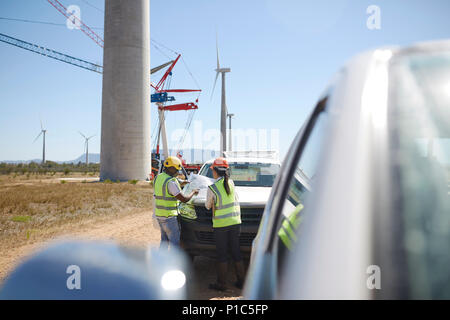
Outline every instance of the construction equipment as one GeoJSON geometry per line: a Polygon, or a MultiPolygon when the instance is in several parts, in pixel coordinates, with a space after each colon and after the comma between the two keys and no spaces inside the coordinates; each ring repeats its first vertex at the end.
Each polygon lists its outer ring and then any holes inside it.
{"type": "MultiPolygon", "coordinates": [[[[0,41],[44,56],[66,63],[88,70],[101,74],[102,74],[104,68],[100,65],[84,60],[50,49],[44,47],[39,45],[28,42],[0,33],[0,41]]],[[[168,66],[175,61],[172,60],[159,66],[155,67],[151,69],[151,74],[152,74],[168,66]]]]}
{"type": "MultiPolygon", "coordinates": [[[[166,131],[165,124],[165,117],[164,112],[167,111],[194,110],[198,109],[198,98],[193,102],[182,103],[180,104],[164,105],[168,102],[172,102],[176,100],[174,96],[169,96],[168,93],[178,93],[197,92],[201,92],[201,89],[174,89],[166,88],[167,79],[172,76],[172,71],[182,54],[178,54],[177,58],[173,62],[156,85],[152,84],[150,85],[155,91],[155,93],[151,95],[151,102],[155,102],[158,107],[159,121],[159,129],[156,153],[159,160],[159,145],[160,135],[162,136],[164,155],[165,159],[169,156],[169,152],[166,131]]],[[[189,127],[192,117],[189,121],[186,130],[189,127]]]]}
{"type": "Polygon", "coordinates": [[[188,164],[186,160],[184,159],[182,154],[181,151],[178,151],[177,153],[177,157],[182,161],[182,165],[188,175],[191,173],[197,174],[200,170],[201,169],[201,165],[195,164],[188,164]]]}
{"type": "Polygon", "coordinates": [[[47,0],[47,1],[69,20],[72,21],[77,24],[82,32],[84,33],[102,48],[104,47],[104,42],[102,38],[98,35],[90,28],[86,25],[75,15],[69,15],[68,12],[67,8],[63,5],[57,0],[47,0]]]}
{"type": "MultiPolygon", "coordinates": [[[[151,73],[156,72],[168,66],[170,66],[156,86],[152,84],[151,85],[155,90],[151,97],[151,102],[156,103],[158,107],[159,119],[160,123],[158,133],[157,155],[159,159],[159,145],[160,135],[162,135],[164,148],[164,156],[168,157],[168,147],[165,126],[164,111],[194,110],[198,109],[198,97],[194,102],[166,105],[166,103],[175,101],[175,96],[169,96],[169,93],[178,93],[201,92],[201,89],[171,89],[165,88],[167,79],[172,75],[172,70],[182,55],[178,54],[177,58],[159,66],[151,69],[151,73]]],[[[1,34],[0,41],[61,61],[67,63],[89,70],[102,74],[103,67],[99,65],[80,59],[43,47],[21,40],[5,35],[1,34]]],[[[77,25],[81,31],[87,35],[103,49],[105,41],[75,15],[72,15],[60,1],[56,0],[46,0],[70,21],[77,25]]],[[[193,118],[193,112],[187,122],[185,135],[180,140],[180,147],[181,147],[193,118]]]]}
{"type": "Polygon", "coordinates": [[[82,68],[101,74],[103,70],[102,66],[97,64],[80,59],[70,56],[66,54],[31,43],[0,33],[0,41],[41,55],[73,65],[82,68]]]}
{"type": "MultiPolygon", "coordinates": [[[[164,86],[168,77],[172,75],[172,70],[181,55],[179,53],[177,59],[171,63],[172,64],[155,87],[152,83],[151,86],[155,89],[155,93],[151,97],[151,101],[157,104],[158,108],[160,127],[158,134],[157,154],[159,154],[159,135],[162,134],[164,149],[164,156],[168,158],[168,148],[166,132],[165,128],[164,111],[193,110],[197,109],[198,97],[195,102],[185,103],[165,106],[165,103],[175,101],[175,97],[167,95],[170,93],[202,92],[201,90],[181,89],[164,89],[164,86]]],[[[46,0],[69,20],[74,22],[80,29],[84,33],[88,36],[101,47],[103,48],[104,42],[102,38],[98,36],[95,32],[74,15],[69,15],[67,9],[57,0],[46,0]]],[[[193,117],[191,116],[186,127],[189,127],[193,117]]],[[[180,141],[184,141],[184,136],[180,141]]]]}
{"type": "MultiPolygon", "coordinates": [[[[172,70],[181,56],[179,53],[178,56],[171,64],[169,68],[155,87],[152,83],[151,86],[155,89],[155,93],[151,95],[151,102],[156,103],[158,107],[160,126],[159,134],[160,132],[163,136],[164,154],[166,158],[168,155],[167,139],[165,131],[164,115],[164,111],[193,110],[197,109],[198,97],[195,102],[185,103],[165,106],[165,103],[175,101],[175,97],[167,95],[170,93],[202,92],[200,89],[193,90],[189,89],[164,89],[164,86],[168,77],[172,75],[172,70]]],[[[90,28],[85,24],[75,15],[69,15],[66,7],[57,0],[46,0],[69,20],[74,22],[80,29],[83,32],[101,47],[103,48],[104,44],[103,39],[99,36],[90,28]]],[[[157,153],[159,153],[159,144],[158,142],[157,153]]],[[[191,118],[188,122],[192,121],[192,116],[191,118]]],[[[159,135],[157,140],[159,141],[159,135]]]]}

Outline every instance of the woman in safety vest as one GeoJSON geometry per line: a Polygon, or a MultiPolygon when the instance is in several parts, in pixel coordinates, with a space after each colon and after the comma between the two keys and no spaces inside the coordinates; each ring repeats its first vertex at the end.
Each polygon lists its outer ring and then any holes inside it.
{"type": "Polygon", "coordinates": [[[240,250],[239,239],[241,220],[240,207],[236,193],[234,183],[229,177],[229,166],[227,160],[223,158],[217,158],[211,166],[215,183],[209,186],[205,207],[213,210],[212,219],[216,243],[217,257],[218,264],[217,269],[217,282],[209,285],[209,288],[221,291],[226,290],[226,280],[228,261],[228,248],[230,248],[230,253],[235,266],[237,280],[235,287],[242,288],[245,278],[245,270],[240,250]]]}

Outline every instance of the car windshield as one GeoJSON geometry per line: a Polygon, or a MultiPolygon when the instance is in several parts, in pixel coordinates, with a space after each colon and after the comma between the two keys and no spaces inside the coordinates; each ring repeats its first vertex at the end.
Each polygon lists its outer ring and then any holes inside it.
{"type": "MultiPolygon", "coordinates": [[[[276,176],[280,168],[280,164],[263,163],[235,162],[230,162],[230,177],[234,182],[235,186],[244,186],[267,187],[272,187],[276,176]]],[[[201,170],[199,174],[206,176],[213,179],[212,169],[210,168],[211,164],[205,164],[201,170]]]]}
{"type": "Polygon", "coordinates": [[[450,160],[450,53],[446,54],[415,54],[398,58],[392,64],[392,84],[391,101],[392,107],[389,115],[392,139],[391,149],[393,169],[396,173],[392,182],[396,186],[396,212],[401,220],[403,234],[402,245],[405,249],[407,270],[401,271],[408,275],[409,291],[411,298],[441,298],[450,296],[449,280],[450,276],[450,160]]]}

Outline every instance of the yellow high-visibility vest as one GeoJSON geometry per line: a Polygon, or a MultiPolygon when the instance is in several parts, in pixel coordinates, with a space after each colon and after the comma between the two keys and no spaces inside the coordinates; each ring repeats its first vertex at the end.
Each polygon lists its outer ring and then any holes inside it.
{"type": "Polygon", "coordinates": [[[178,207],[179,201],[173,196],[169,193],[168,188],[168,184],[170,181],[174,181],[180,186],[176,178],[171,176],[164,172],[156,176],[154,182],[155,204],[155,215],[162,217],[178,216],[178,207]]]}
{"type": "Polygon", "coordinates": [[[288,217],[285,217],[279,230],[278,235],[282,241],[285,246],[290,250],[291,250],[293,243],[297,241],[297,237],[295,233],[299,226],[301,221],[300,213],[304,206],[300,203],[289,215],[288,217]]]}
{"type": "Polygon", "coordinates": [[[213,184],[209,186],[210,190],[215,194],[216,198],[213,214],[213,228],[217,228],[229,226],[239,224],[241,224],[241,218],[240,207],[239,203],[235,202],[235,192],[233,183],[229,183],[230,190],[230,194],[227,194],[224,185],[224,180],[222,177],[213,184]]]}

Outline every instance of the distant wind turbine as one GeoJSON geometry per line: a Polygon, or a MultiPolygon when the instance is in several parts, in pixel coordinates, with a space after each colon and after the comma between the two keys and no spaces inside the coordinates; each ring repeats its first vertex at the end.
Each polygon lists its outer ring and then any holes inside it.
{"type": "Polygon", "coordinates": [[[212,99],[217,80],[220,72],[222,75],[222,83],[221,106],[221,116],[220,123],[221,137],[221,141],[220,152],[221,156],[225,156],[223,152],[227,150],[226,145],[227,145],[226,140],[226,125],[227,109],[226,102],[225,79],[225,75],[227,72],[231,72],[231,68],[221,68],[219,61],[219,54],[217,34],[216,35],[216,42],[217,62],[216,75],[211,96],[211,101],[212,99]]]}
{"type": "Polygon", "coordinates": [[[42,164],[45,164],[45,139],[47,130],[45,128],[44,130],[43,124],[41,119],[40,118],[41,130],[37,137],[34,139],[33,144],[42,134],[43,136],[43,149],[42,164]]]}
{"type": "Polygon", "coordinates": [[[84,134],[79,131],[79,133],[85,140],[85,144],[84,144],[86,155],[86,164],[87,166],[89,162],[88,159],[88,145],[89,139],[90,139],[96,135],[89,136],[91,137],[86,137],[84,134]]]}

